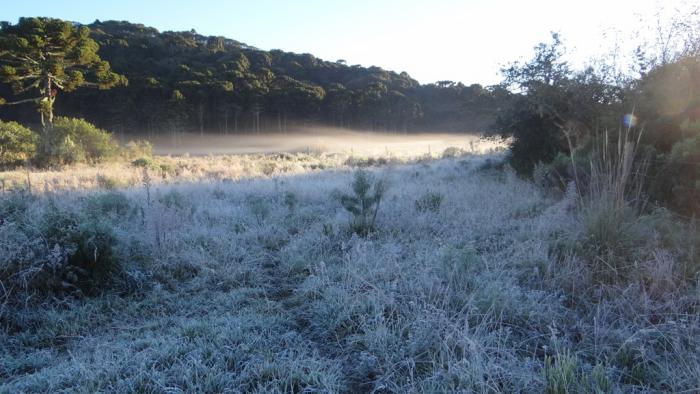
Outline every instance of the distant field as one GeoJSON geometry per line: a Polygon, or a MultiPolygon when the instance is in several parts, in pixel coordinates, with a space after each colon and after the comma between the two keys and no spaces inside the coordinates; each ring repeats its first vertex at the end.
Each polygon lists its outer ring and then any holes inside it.
{"type": "Polygon", "coordinates": [[[229,135],[213,135],[207,134],[203,137],[197,134],[183,133],[175,135],[147,138],[154,144],[154,153],[160,155],[175,155],[242,154],[288,152],[307,152],[353,154],[369,156],[390,154],[401,157],[440,153],[449,147],[458,147],[463,149],[481,152],[502,145],[496,142],[489,143],[481,142],[478,134],[447,134],[443,133],[401,134],[362,132],[339,129],[321,128],[313,128],[308,130],[286,133],[243,134],[229,135]]]}
{"type": "Polygon", "coordinates": [[[181,135],[177,146],[171,141],[163,139],[153,139],[155,156],[141,165],[135,165],[130,158],[95,165],[79,164],[59,169],[18,168],[10,171],[0,171],[0,192],[28,188],[37,193],[65,190],[116,189],[142,185],[144,173],[144,164],[154,184],[164,184],[209,181],[231,181],[249,178],[299,174],[327,169],[338,169],[356,166],[369,166],[377,164],[401,164],[450,156],[471,156],[490,152],[503,151],[505,144],[469,135],[420,135],[402,136],[346,132],[338,135],[323,134],[269,135],[207,136],[203,139],[198,135],[181,135]]]}

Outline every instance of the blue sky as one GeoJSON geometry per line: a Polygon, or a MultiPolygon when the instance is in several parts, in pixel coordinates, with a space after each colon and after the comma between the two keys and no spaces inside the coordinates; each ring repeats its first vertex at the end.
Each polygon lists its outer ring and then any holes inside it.
{"type": "Polygon", "coordinates": [[[571,50],[573,62],[602,53],[620,39],[625,41],[641,28],[637,18],[652,15],[656,7],[656,0],[589,0],[583,1],[549,0],[513,1],[497,0],[411,0],[295,1],[251,0],[244,1],[204,0],[195,1],[135,0],[104,1],[86,0],[57,1],[34,0],[21,2],[11,0],[1,6],[0,19],[15,22],[21,16],[47,16],[87,23],[96,20],[127,20],[166,30],[196,30],[201,34],[226,36],[263,49],[273,49],[312,54],[327,60],[345,59],[350,64],[374,65],[399,72],[404,70],[423,83],[445,80],[487,84],[498,83],[500,65],[530,55],[534,44],[548,39],[549,31],[560,31],[571,50]]]}

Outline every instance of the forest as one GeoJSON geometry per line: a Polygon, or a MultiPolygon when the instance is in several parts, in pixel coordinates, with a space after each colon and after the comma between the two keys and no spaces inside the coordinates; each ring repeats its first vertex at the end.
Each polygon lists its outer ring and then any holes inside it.
{"type": "MultiPolygon", "coordinates": [[[[56,110],[65,115],[84,118],[101,127],[116,132],[155,134],[176,131],[229,134],[242,132],[285,131],[293,125],[324,125],[359,129],[401,132],[416,131],[483,131],[489,128],[494,118],[494,105],[504,92],[496,87],[486,88],[476,84],[468,86],[450,81],[421,85],[404,72],[398,73],[380,68],[346,64],[344,60],[326,61],[309,54],[296,54],[278,50],[264,51],[225,37],[203,36],[194,32],[160,32],[154,28],[122,21],[95,22],[86,26],[90,36],[99,47],[99,56],[110,64],[113,71],[125,77],[116,87],[105,91],[85,89],[61,93],[56,103],[56,110]]],[[[35,108],[27,107],[0,108],[0,119],[37,123],[35,108]]],[[[12,96],[13,92],[6,86],[0,86],[0,97],[12,96]]]]}

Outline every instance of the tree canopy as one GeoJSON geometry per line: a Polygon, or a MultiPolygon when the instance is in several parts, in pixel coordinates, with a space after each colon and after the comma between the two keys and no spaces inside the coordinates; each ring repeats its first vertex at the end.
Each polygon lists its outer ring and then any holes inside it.
{"type": "Polygon", "coordinates": [[[30,102],[38,103],[43,123],[53,123],[53,106],[58,89],[68,93],[82,86],[91,86],[106,90],[118,84],[126,84],[126,80],[123,76],[111,71],[109,63],[101,59],[98,54],[99,46],[90,36],[90,29],[85,26],[77,26],[71,23],[52,18],[20,18],[19,22],[15,25],[4,22],[0,25],[0,81],[10,85],[15,96],[31,95],[15,101],[7,102],[3,99],[4,104],[9,105],[30,102]]]}
{"type": "MultiPolygon", "coordinates": [[[[121,21],[96,22],[85,26],[62,21],[32,18],[22,20],[16,25],[4,24],[0,36],[4,53],[2,64],[8,66],[3,80],[17,89],[0,86],[0,96],[8,98],[14,94],[20,96],[26,88],[42,88],[34,78],[16,79],[24,75],[51,74],[65,93],[56,105],[62,115],[81,117],[107,129],[155,133],[173,130],[228,133],[265,130],[285,130],[288,124],[319,124],[367,129],[402,131],[478,131],[489,127],[494,114],[492,102],[499,97],[491,89],[448,82],[422,85],[405,73],[397,73],[380,68],[349,65],[344,61],[326,61],[307,54],[296,54],[278,50],[264,51],[228,38],[200,35],[193,31],[179,32],[160,32],[153,28],[121,21]],[[48,29],[61,31],[59,44],[60,56],[40,67],[30,64],[27,70],[20,70],[24,49],[16,47],[20,37],[41,37],[48,29]],[[119,75],[125,76],[129,82],[108,91],[74,90],[78,86],[97,84],[101,88],[125,82],[119,75]],[[62,64],[63,70],[52,73],[52,64],[62,64]],[[94,71],[89,78],[86,69],[94,71]]],[[[0,117],[27,122],[33,117],[30,109],[0,107],[0,117]]],[[[32,50],[39,53],[46,47],[35,43],[32,50]]],[[[41,39],[25,38],[30,42],[41,39]]]]}

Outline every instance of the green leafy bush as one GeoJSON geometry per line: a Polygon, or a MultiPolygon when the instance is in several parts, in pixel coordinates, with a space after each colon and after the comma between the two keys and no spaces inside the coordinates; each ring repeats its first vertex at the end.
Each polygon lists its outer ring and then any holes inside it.
{"type": "Polygon", "coordinates": [[[375,222],[381,200],[386,190],[386,183],[382,180],[375,181],[373,176],[368,172],[364,170],[359,170],[355,172],[353,181],[351,187],[353,194],[345,194],[340,196],[341,205],[351,214],[350,226],[352,231],[360,235],[366,235],[372,232],[374,229],[375,222]]]}
{"type": "Polygon", "coordinates": [[[54,121],[53,127],[41,136],[40,144],[37,154],[37,161],[43,165],[61,165],[82,162],[94,163],[101,162],[116,156],[118,152],[118,146],[109,133],[96,127],[83,119],[57,117],[54,121]]]}
{"type": "Polygon", "coordinates": [[[37,135],[29,129],[15,122],[6,122],[0,121],[0,167],[14,166],[32,158],[36,150],[37,139],[37,135]]]}

